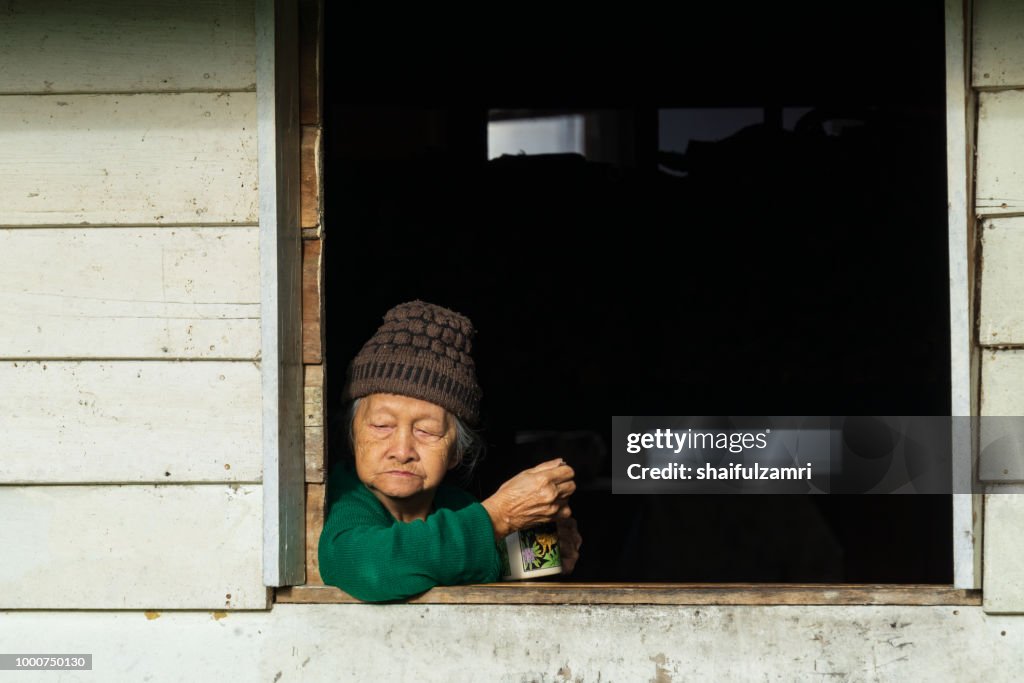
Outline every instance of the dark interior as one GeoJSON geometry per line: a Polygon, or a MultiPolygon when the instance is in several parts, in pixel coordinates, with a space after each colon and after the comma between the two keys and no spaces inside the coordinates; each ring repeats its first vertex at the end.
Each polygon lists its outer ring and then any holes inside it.
{"type": "Polygon", "coordinates": [[[876,2],[687,10],[684,17],[601,16],[581,9],[468,29],[465,17],[402,17],[401,27],[386,12],[336,4],[326,7],[325,126],[325,293],[330,460],[344,458],[340,399],[346,365],[392,305],[419,297],[464,312],[479,329],[475,348],[489,453],[465,485],[482,499],[514,472],[561,455],[576,469],[578,490],[571,503],[585,543],[572,581],[943,582],[952,581],[951,498],[937,495],[631,496],[611,494],[611,415],[947,415],[950,409],[943,9],[942,2],[876,2]],[[589,115],[588,155],[487,156],[489,110],[569,111],[589,115]],[[760,108],[765,120],[722,139],[692,142],[684,153],[659,151],[659,109],[760,108]],[[785,111],[807,110],[790,129],[783,126],[785,111]]]}

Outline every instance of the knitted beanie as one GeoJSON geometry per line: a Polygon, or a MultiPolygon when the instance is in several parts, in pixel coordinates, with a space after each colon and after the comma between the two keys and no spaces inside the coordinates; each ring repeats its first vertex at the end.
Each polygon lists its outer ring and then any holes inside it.
{"type": "Polygon", "coordinates": [[[374,393],[400,394],[440,405],[473,427],[477,423],[482,392],[477,382],[474,363],[470,354],[475,330],[467,317],[446,308],[418,300],[397,305],[385,314],[383,323],[351,362],[343,397],[350,400],[374,393]]]}

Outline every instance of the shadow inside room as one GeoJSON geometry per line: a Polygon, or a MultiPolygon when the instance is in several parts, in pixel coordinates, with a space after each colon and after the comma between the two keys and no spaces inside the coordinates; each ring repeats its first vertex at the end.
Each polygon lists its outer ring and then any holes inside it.
{"type": "Polygon", "coordinates": [[[614,496],[611,491],[611,415],[948,415],[950,408],[943,3],[873,3],[805,12],[763,7],[747,32],[713,9],[685,26],[594,19],[576,32],[522,26],[476,34],[439,24],[422,31],[372,30],[386,19],[340,6],[326,7],[324,257],[329,461],[344,458],[341,394],[347,364],[394,304],[419,298],[468,314],[478,331],[474,351],[481,387],[486,456],[465,486],[482,499],[515,473],[544,460],[564,456],[576,470],[578,489],[571,502],[585,544],[573,581],[948,583],[952,582],[952,515],[950,495],[614,496]],[[517,154],[488,159],[488,122],[535,114],[579,116],[586,124],[583,153],[517,154]],[[739,112],[753,121],[723,133],[723,119],[739,112]]]}

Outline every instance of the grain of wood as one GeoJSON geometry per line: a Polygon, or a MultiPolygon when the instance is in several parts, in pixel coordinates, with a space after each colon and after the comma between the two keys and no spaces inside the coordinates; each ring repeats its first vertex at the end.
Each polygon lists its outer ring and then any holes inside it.
{"type": "Polygon", "coordinates": [[[1024,460],[1020,456],[1020,435],[1024,412],[1024,396],[1019,389],[1024,383],[1024,350],[1005,350],[989,349],[983,351],[981,361],[981,418],[978,439],[978,477],[985,482],[1011,482],[1024,481],[1024,460]]]}
{"type": "Polygon", "coordinates": [[[187,4],[172,0],[91,0],[87,3],[52,0],[44,2],[8,3],[0,19],[0,94],[176,91],[199,90],[255,90],[255,37],[253,0],[191,0],[187,4]]]}
{"type": "Polygon", "coordinates": [[[0,342],[0,358],[51,358],[256,359],[260,355],[258,234],[256,228],[177,228],[39,229],[0,229],[0,342]]]}
{"type": "Polygon", "coordinates": [[[323,422],[323,402],[322,387],[307,387],[304,388],[305,406],[305,414],[304,418],[306,427],[317,426],[322,426],[323,422]]]}
{"type": "Polygon", "coordinates": [[[321,364],[304,365],[304,386],[309,387],[324,387],[324,366],[321,364]]]}
{"type": "Polygon", "coordinates": [[[323,477],[324,448],[323,431],[323,408],[322,387],[305,387],[305,447],[304,451],[307,475],[306,481],[322,481],[323,477]]]}
{"type": "MultiPolygon", "coordinates": [[[[261,578],[262,495],[259,485],[89,486],[0,486],[0,547],[5,548],[0,566],[0,609],[265,609],[268,595],[261,578]]],[[[137,450],[135,457],[148,456],[137,450]]]]}
{"type": "MultiPolygon", "coordinates": [[[[950,410],[952,415],[963,416],[977,414],[978,378],[977,373],[979,348],[975,340],[975,282],[977,222],[972,207],[974,191],[974,155],[977,114],[977,94],[970,84],[970,30],[967,24],[965,6],[961,0],[945,0],[945,49],[946,155],[950,317],[950,410]]],[[[952,529],[953,581],[956,588],[981,588],[981,495],[954,494],[952,498],[952,529]]],[[[954,491],[970,491],[976,477],[971,430],[955,426],[953,433],[953,449],[952,478],[954,491]]]]}
{"type": "Polygon", "coordinates": [[[302,328],[303,350],[303,363],[317,363],[322,361],[321,345],[320,340],[321,330],[319,321],[302,321],[302,328]]]}
{"type": "MultiPolygon", "coordinates": [[[[521,583],[505,583],[435,588],[406,601],[410,604],[636,604],[675,605],[981,605],[981,591],[931,585],[727,584],[634,584],[537,582],[521,583]]],[[[360,602],[334,586],[296,586],[276,591],[275,601],[297,603],[356,603],[360,602]]]]}
{"type": "Polygon", "coordinates": [[[323,365],[305,365],[304,370],[305,375],[304,381],[307,400],[306,404],[305,449],[305,461],[306,473],[305,478],[307,482],[323,482],[325,478],[325,434],[323,425],[325,420],[323,405],[324,371],[323,365]]]}
{"type": "Polygon", "coordinates": [[[323,361],[322,350],[322,337],[321,318],[322,310],[321,287],[321,242],[317,240],[302,240],[302,330],[303,364],[318,364],[323,361]]]}
{"type": "Polygon", "coordinates": [[[0,182],[4,187],[4,201],[0,209],[0,226],[126,225],[179,224],[203,225],[257,223],[256,93],[178,93],[174,94],[9,96],[0,109],[0,130],[4,131],[4,153],[0,158],[0,182]]]}
{"type": "Polygon", "coordinates": [[[300,99],[301,123],[305,125],[320,123],[321,78],[320,72],[323,56],[323,27],[322,23],[324,7],[322,0],[299,0],[299,37],[300,99]]]}
{"type": "Polygon", "coordinates": [[[320,222],[320,148],[321,132],[319,126],[302,126],[300,170],[301,175],[300,198],[301,227],[305,228],[316,227],[320,222]]]}
{"type": "Polygon", "coordinates": [[[325,478],[325,432],[322,426],[304,427],[304,444],[305,482],[323,482],[325,478]]]}
{"type": "Polygon", "coordinates": [[[1024,217],[986,219],[982,226],[982,265],[980,306],[979,343],[983,346],[999,346],[1024,344],[1024,307],[1020,306],[1024,298],[1024,271],[1019,267],[1024,261],[1024,217]]]}
{"type": "Polygon", "coordinates": [[[319,572],[318,555],[318,545],[324,522],[325,492],[326,488],[324,484],[306,484],[306,585],[324,585],[319,572]]]}
{"type": "Polygon", "coordinates": [[[261,257],[262,401],[263,502],[266,510],[275,512],[264,517],[262,568],[264,586],[295,585],[305,583],[304,526],[305,511],[302,340],[302,254],[299,236],[299,198],[295,182],[299,178],[300,136],[298,79],[298,20],[296,3],[261,0],[255,4],[257,42],[256,49],[257,77],[259,209],[261,257]]]}
{"type": "Polygon", "coordinates": [[[1024,212],[1024,165],[1018,152],[1024,143],[1024,130],[1019,123],[1024,117],[1024,90],[1001,92],[983,92],[978,94],[976,214],[980,216],[986,216],[1024,212]]]}
{"type": "Polygon", "coordinates": [[[976,88],[1024,87],[1024,45],[1021,41],[1021,28],[1024,24],[1024,5],[1016,0],[973,0],[973,45],[971,62],[973,68],[972,85],[976,88]]]}
{"type": "Polygon", "coordinates": [[[1024,523],[1024,495],[1007,493],[985,495],[984,509],[984,606],[986,612],[1024,614],[1024,546],[1020,541],[1021,528],[1024,523]]]}
{"type": "Polygon", "coordinates": [[[0,470],[0,484],[27,483],[128,482],[260,482],[262,470],[261,433],[260,368],[253,362],[63,361],[1,361],[0,370],[0,432],[3,436],[3,466],[0,470]]]}

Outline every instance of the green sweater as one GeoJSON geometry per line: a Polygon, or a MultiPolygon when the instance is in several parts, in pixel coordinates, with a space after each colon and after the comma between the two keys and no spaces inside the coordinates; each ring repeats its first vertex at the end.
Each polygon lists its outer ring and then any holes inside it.
{"type": "Polygon", "coordinates": [[[495,582],[501,577],[501,565],[490,518],[483,506],[467,493],[456,487],[442,483],[436,491],[433,510],[424,521],[398,522],[358,478],[351,464],[339,465],[329,478],[327,492],[327,512],[318,550],[320,574],[325,584],[336,586],[358,599],[373,602],[408,598],[436,586],[495,582]]]}

